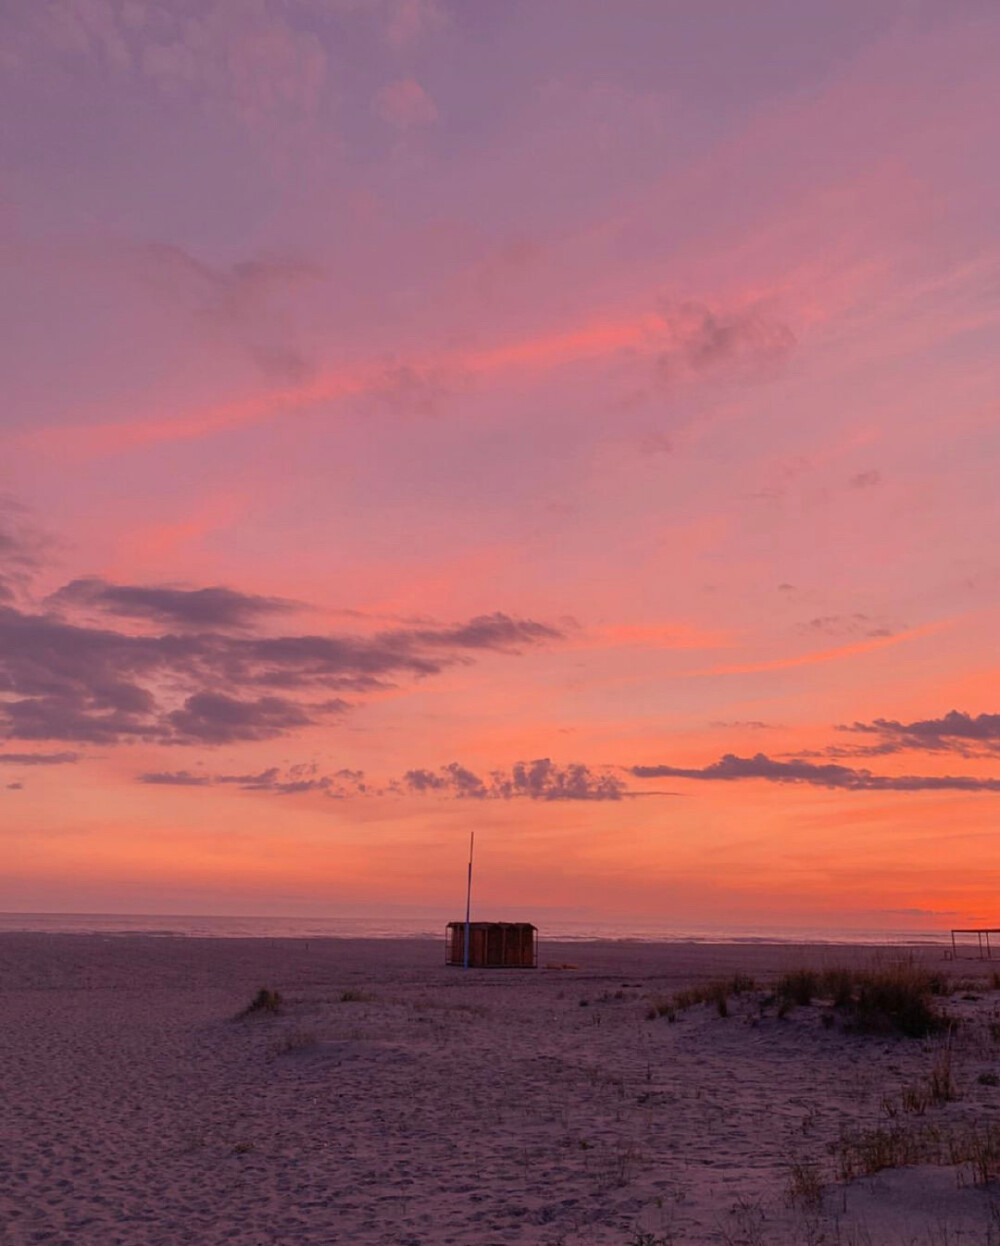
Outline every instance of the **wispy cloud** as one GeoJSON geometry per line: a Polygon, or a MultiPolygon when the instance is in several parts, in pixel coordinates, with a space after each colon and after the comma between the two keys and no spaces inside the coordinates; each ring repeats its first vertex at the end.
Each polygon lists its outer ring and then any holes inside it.
{"type": "Polygon", "coordinates": [[[799,630],[804,634],[820,634],[833,637],[840,636],[863,636],[871,638],[882,638],[894,636],[898,630],[887,623],[873,618],[866,614],[857,612],[852,614],[837,614],[816,616],[800,626],[799,630]]]}
{"type": "Polygon", "coordinates": [[[680,373],[699,372],[737,365],[772,365],[782,361],[796,346],[796,338],[789,326],[769,315],[761,307],[733,308],[714,308],[704,302],[689,301],[676,304],[664,303],[662,313],[668,341],[658,353],[657,364],[661,377],[671,381],[680,373]]]}
{"type": "Polygon", "coordinates": [[[144,445],[198,439],[229,430],[258,425],[323,404],[386,396],[387,377],[430,378],[434,394],[454,386],[518,371],[543,372],[625,354],[669,382],[693,381],[715,370],[777,361],[794,345],[790,331],[751,309],[711,309],[699,303],[626,318],[595,318],[567,328],[556,328],[529,336],[476,347],[414,354],[395,360],[388,372],[385,359],[371,359],[322,371],[313,378],[208,407],[161,418],[43,430],[23,435],[21,443],[55,453],[108,454],[144,445]]]}
{"type": "Polygon", "coordinates": [[[326,88],[328,56],[317,33],[287,20],[286,6],[248,3],[233,6],[225,0],[206,0],[195,7],[146,4],[141,0],[119,3],[108,0],[55,0],[10,13],[5,30],[17,66],[31,67],[35,73],[53,66],[149,83],[169,103],[185,102],[236,119],[250,131],[316,116],[326,88]]]}
{"type": "Polygon", "coordinates": [[[388,7],[385,28],[386,39],[393,48],[400,51],[448,25],[448,14],[440,0],[392,0],[388,7]]]}
{"type": "Polygon", "coordinates": [[[862,655],[889,646],[935,634],[947,626],[947,622],[936,622],[912,628],[887,636],[880,633],[859,642],[814,652],[754,662],[721,665],[688,672],[692,676],[746,674],[775,671],[831,662],[862,655]]]}
{"type": "Polygon", "coordinates": [[[28,589],[34,576],[43,563],[52,542],[34,526],[27,510],[13,498],[0,493],[0,603],[11,602],[28,589]]]}
{"type": "Polygon", "coordinates": [[[143,288],[190,319],[202,334],[207,330],[239,346],[272,382],[298,384],[310,380],[315,365],[296,345],[282,319],[279,299],[321,279],[323,273],[318,266],[302,259],[276,256],[257,256],[222,265],[209,263],[176,244],[152,241],[125,249],[121,261],[143,288]]]}
{"type": "Polygon", "coordinates": [[[0,764],[6,764],[22,766],[45,766],[71,764],[79,761],[79,754],[70,751],[51,753],[24,753],[0,752],[0,764]]]}
{"type": "Polygon", "coordinates": [[[408,130],[418,127],[430,125],[438,119],[439,113],[436,103],[424,88],[413,78],[398,79],[387,85],[377,97],[375,108],[380,117],[399,130],[408,130]]]}
{"type": "Polygon", "coordinates": [[[138,776],[138,782],[151,786],[194,787],[227,786],[250,792],[257,792],[283,796],[316,793],[337,799],[364,795],[368,792],[363,771],[342,769],[329,774],[322,773],[313,762],[283,767],[269,767],[257,772],[211,774],[197,773],[184,769],[173,771],[146,772],[138,776]]]}

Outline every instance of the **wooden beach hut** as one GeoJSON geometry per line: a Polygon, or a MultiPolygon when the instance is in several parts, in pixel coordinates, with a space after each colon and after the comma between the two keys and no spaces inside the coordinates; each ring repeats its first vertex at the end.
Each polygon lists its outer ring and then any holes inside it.
{"type": "MultiPolygon", "coordinates": [[[[537,928],[529,923],[487,922],[478,921],[469,923],[469,966],[480,968],[537,968],[537,928]]],[[[465,920],[448,923],[446,934],[446,965],[464,966],[466,926],[465,920]]]]}

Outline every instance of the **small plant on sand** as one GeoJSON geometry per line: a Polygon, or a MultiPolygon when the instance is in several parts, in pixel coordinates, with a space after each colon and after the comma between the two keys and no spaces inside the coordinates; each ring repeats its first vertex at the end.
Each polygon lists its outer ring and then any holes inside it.
{"type": "Polygon", "coordinates": [[[646,1014],[648,1020],[654,1020],[660,1017],[666,1017],[667,1021],[671,1023],[675,1022],[677,1018],[677,1009],[674,1001],[660,997],[654,997],[651,1001],[646,1014]]]}
{"type": "Polygon", "coordinates": [[[842,1136],[832,1149],[836,1157],[839,1179],[849,1182],[861,1176],[872,1176],[886,1169],[924,1163],[940,1163],[940,1136],[936,1130],[927,1128],[915,1129],[894,1125],[887,1128],[881,1127],[856,1131],[842,1136]]]}
{"type": "Polygon", "coordinates": [[[240,1019],[256,1016],[278,1015],[282,1012],[283,998],[279,992],[270,990],[262,987],[251,1002],[236,1016],[240,1019]]]}
{"type": "Polygon", "coordinates": [[[942,1105],[953,1101],[958,1098],[958,1092],[952,1076],[952,1055],[950,1046],[941,1051],[935,1061],[931,1071],[928,1088],[931,1100],[935,1105],[942,1105]]]}
{"type": "Polygon", "coordinates": [[[725,1222],[718,1222],[718,1229],[725,1246],[764,1246],[763,1228],[766,1217],[760,1200],[741,1194],[730,1209],[725,1222]]]}
{"type": "Polygon", "coordinates": [[[1000,1177],[1000,1125],[995,1122],[981,1124],[977,1122],[967,1126],[962,1132],[954,1135],[948,1139],[949,1159],[952,1164],[969,1164],[973,1185],[986,1185],[1000,1177]]]}
{"type": "MultiPolygon", "coordinates": [[[[667,1015],[668,1009],[676,1013],[704,1003],[714,1004],[719,1015],[726,1018],[729,1014],[728,1001],[730,995],[740,995],[755,989],[754,980],[747,975],[737,974],[731,978],[713,981],[701,986],[686,988],[675,993],[674,997],[659,1015],[667,1015]]],[[[675,1015],[667,1019],[676,1019],[675,1015]]]]}
{"type": "Polygon", "coordinates": [[[979,1074],[977,1081],[980,1085],[991,1087],[995,1087],[1000,1086],[1000,1077],[996,1073],[987,1071],[979,1074]]]}
{"type": "Polygon", "coordinates": [[[807,1211],[818,1211],[822,1209],[825,1188],[819,1164],[813,1160],[796,1159],[790,1163],[788,1184],[786,1192],[786,1201],[790,1207],[799,1207],[807,1211]]]}
{"type": "Polygon", "coordinates": [[[345,1003],[359,1003],[372,1002],[372,997],[366,993],[358,989],[346,989],[341,992],[340,998],[340,1002],[345,1003]]]}
{"type": "MultiPolygon", "coordinates": [[[[946,1047],[939,1052],[925,1081],[905,1087],[900,1096],[900,1106],[903,1112],[922,1116],[929,1107],[943,1105],[957,1099],[958,1093],[952,1075],[952,1061],[950,1047],[946,1047]]],[[[882,1103],[890,1116],[895,1116],[895,1111],[889,1110],[890,1101],[886,1100],[882,1103]]]]}

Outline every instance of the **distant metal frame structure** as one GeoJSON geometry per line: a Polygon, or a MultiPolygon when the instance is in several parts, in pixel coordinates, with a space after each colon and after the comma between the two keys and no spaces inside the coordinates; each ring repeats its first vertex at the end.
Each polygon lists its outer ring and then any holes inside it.
{"type": "Polygon", "coordinates": [[[1000,935],[1000,928],[953,928],[951,932],[952,954],[953,959],[959,959],[956,935],[977,935],[979,959],[992,959],[992,954],[989,935],[1000,935]]]}

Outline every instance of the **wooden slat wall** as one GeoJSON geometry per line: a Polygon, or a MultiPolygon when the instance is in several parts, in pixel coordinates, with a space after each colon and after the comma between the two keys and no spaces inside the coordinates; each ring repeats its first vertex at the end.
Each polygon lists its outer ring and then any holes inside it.
{"type": "MultiPolygon", "coordinates": [[[[534,967],[535,927],[528,923],[480,923],[471,923],[470,934],[470,967],[534,967]]],[[[464,962],[465,922],[449,923],[448,963],[461,966],[464,962]]]]}

